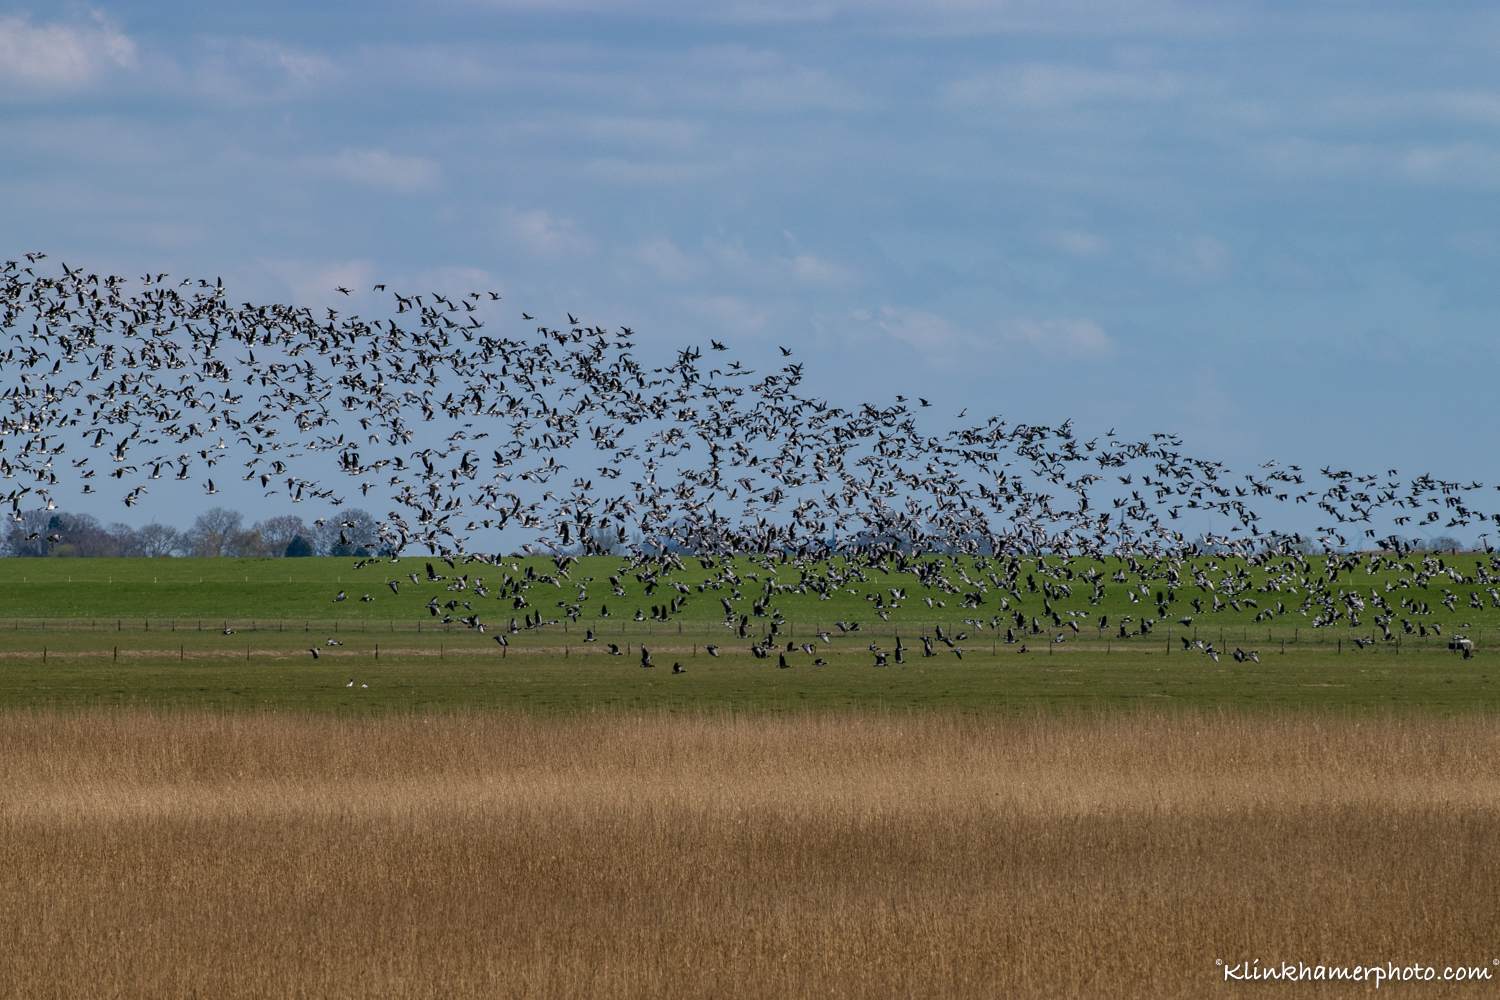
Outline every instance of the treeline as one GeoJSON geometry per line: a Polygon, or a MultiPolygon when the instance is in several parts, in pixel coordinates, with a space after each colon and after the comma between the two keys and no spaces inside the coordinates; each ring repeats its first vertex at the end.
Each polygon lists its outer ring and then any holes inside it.
{"type": "MultiPolygon", "coordinates": [[[[24,513],[20,521],[13,521],[0,539],[0,557],[232,557],[367,556],[385,553],[378,540],[377,521],[363,509],[351,508],[331,519],[319,519],[309,526],[298,516],[280,516],[245,525],[241,512],[217,506],[198,517],[186,531],[155,523],[136,528],[118,522],[105,525],[92,515],[40,509],[24,513]]],[[[844,552],[879,550],[911,553],[910,545],[890,537],[861,533],[829,544],[844,552]]],[[[1474,547],[1450,536],[1402,540],[1402,552],[1467,551],[1474,547]]],[[[617,554],[625,542],[612,531],[597,532],[588,545],[561,551],[568,555],[617,554]]],[[[699,551],[680,541],[661,541],[653,537],[646,547],[681,555],[699,551]]],[[[1326,546],[1305,540],[1285,545],[1287,550],[1307,555],[1332,553],[1326,546]]],[[[1196,551],[1228,556],[1229,548],[1200,539],[1196,551]]],[[[513,556],[557,554],[554,550],[539,549],[527,545],[513,556]]],[[[966,546],[950,545],[928,551],[955,555],[966,546]]],[[[972,550],[983,553],[986,547],[976,542],[972,550]]],[[[635,533],[633,543],[642,544],[642,535],[635,533]]]]}
{"type": "Polygon", "coordinates": [[[274,517],[246,526],[242,513],[217,506],[201,515],[186,531],[155,523],[136,528],[123,523],[104,524],[92,515],[40,510],[25,513],[21,521],[13,521],[0,546],[0,554],[9,557],[235,557],[368,556],[378,548],[375,518],[359,508],[342,511],[338,517],[307,524],[297,516],[274,517]]]}

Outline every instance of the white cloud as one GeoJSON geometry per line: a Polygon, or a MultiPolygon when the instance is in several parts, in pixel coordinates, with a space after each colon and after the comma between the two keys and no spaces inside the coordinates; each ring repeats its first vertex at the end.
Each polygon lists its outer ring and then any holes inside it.
{"type": "Polygon", "coordinates": [[[1002,342],[1022,346],[1048,358],[1060,358],[1076,360],[1104,360],[1116,354],[1115,344],[1099,324],[1087,318],[1067,318],[1040,320],[1017,318],[1002,323],[999,330],[1002,342]]]}
{"type": "Polygon", "coordinates": [[[329,90],[359,73],[360,67],[345,60],[340,62],[321,52],[282,43],[253,39],[210,39],[176,64],[161,63],[155,67],[164,85],[170,79],[172,88],[197,100],[210,100],[220,105],[235,108],[302,99],[316,92],[329,90]]]}
{"type": "Polygon", "coordinates": [[[398,156],[379,150],[348,150],[332,157],[315,158],[307,161],[309,167],[316,172],[349,180],[375,189],[399,193],[421,193],[436,188],[441,180],[441,172],[437,164],[422,158],[398,156]]]}
{"type": "Polygon", "coordinates": [[[161,248],[182,248],[202,245],[209,233],[203,226],[195,224],[182,224],[161,220],[140,223],[134,230],[144,245],[161,248]]]}
{"type": "Polygon", "coordinates": [[[1209,236],[1180,237],[1172,248],[1155,253],[1153,263],[1159,274],[1189,285],[1206,285],[1221,282],[1227,278],[1234,256],[1232,248],[1222,240],[1209,236]]]}
{"type": "Polygon", "coordinates": [[[971,355],[982,347],[982,341],[942,317],[921,310],[902,307],[881,307],[877,325],[892,337],[908,344],[923,354],[930,363],[948,367],[956,365],[962,355],[971,355]]]}
{"type": "Polygon", "coordinates": [[[844,265],[803,251],[789,257],[780,255],[754,256],[737,241],[706,241],[706,251],[720,266],[729,278],[764,287],[781,288],[793,284],[812,289],[831,290],[846,289],[858,283],[859,273],[844,265]]]}
{"type": "Polygon", "coordinates": [[[1367,173],[1380,162],[1375,148],[1370,143],[1328,141],[1289,137],[1272,140],[1253,147],[1248,151],[1253,160],[1270,172],[1294,179],[1323,178],[1336,178],[1367,173]]]}
{"type": "Polygon", "coordinates": [[[1104,238],[1096,234],[1073,230],[1057,230],[1042,234],[1042,241],[1047,245],[1075,257],[1084,258],[1096,257],[1106,252],[1108,244],[1104,238]]]}
{"type": "Polygon", "coordinates": [[[135,68],[136,48],[134,41],[96,14],[93,25],[73,26],[54,23],[33,25],[24,17],[0,18],[0,77],[28,87],[47,90],[72,90],[91,83],[110,70],[135,68]]]}
{"type": "Polygon", "coordinates": [[[1047,34],[1092,35],[1121,32],[1178,35],[1222,31],[1225,24],[1240,16],[1236,10],[1213,4],[1182,4],[1166,0],[912,0],[748,0],[723,4],[686,3],[681,0],[481,0],[490,7],[557,12],[593,12],[658,19],[668,17],[685,22],[773,25],[827,24],[841,22],[883,26],[912,34],[935,36],[962,36],[1043,32],[1047,34]]]}
{"type": "Polygon", "coordinates": [[[980,74],[956,81],[949,88],[950,99],[959,104],[1003,103],[1032,108],[1055,109],[1079,104],[1112,101],[1160,101],[1176,97],[1184,90],[1182,82],[1177,75],[1157,70],[1103,70],[1067,65],[1034,64],[1013,67],[997,72],[980,74]]]}
{"type": "Polygon", "coordinates": [[[589,176],[620,185],[635,186],[673,186],[691,183],[701,183],[708,175],[711,168],[696,164],[650,160],[646,161],[633,161],[618,157],[601,157],[588,163],[584,172],[589,176]]]}
{"type": "Polygon", "coordinates": [[[878,318],[862,311],[854,314],[856,319],[867,321],[874,318],[877,325],[890,336],[915,348],[934,367],[955,368],[980,360],[993,360],[996,356],[1036,355],[1045,360],[1103,361],[1118,353],[1115,343],[1097,322],[1086,318],[1058,318],[1038,320],[1024,317],[1013,318],[996,324],[991,335],[981,335],[931,312],[905,307],[881,307],[878,318]]]}
{"type": "Polygon", "coordinates": [[[627,253],[631,259],[646,266],[658,277],[669,281],[682,282],[693,280],[702,274],[705,268],[704,259],[686,254],[670,240],[658,239],[640,244],[627,253]]]}
{"type": "Polygon", "coordinates": [[[1473,142],[1459,142],[1440,146],[1429,146],[1413,149],[1401,158],[1401,167],[1404,173],[1415,179],[1430,183],[1445,183],[1493,189],[1500,180],[1500,152],[1491,146],[1473,142]]]}
{"type": "Polygon", "coordinates": [[[325,55],[276,43],[261,41],[247,41],[242,44],[248,61],[280,72],[289,85],[300,87],[323,82],[338,75],[339,71],[333,62],[325,55]]]}
{"type": "Polygon", "coordinates": [[[760,113],[777,112],[782,113],[810,110],[856,111],[867,103],[860,93],[822,69],[788,68],[780,72],[746,77],[738,83],[738,92],[748,106],[760,113]]]}
{"type": "MultiPolygon", "coordinates": [[[[405,92],[440,90],[468,92],[485,92],[516,78],[532,68],[517,65],[513,59],[496,58],[494,51],[461,41],[452,40],[405,43],[382,43],[365,46],[359,50],[354,72],[377,87],[395,87],[405,92]]],[[[545,69],[549,66],[543,54],[537,63],[545,69]]]]}
{"type": "Polygon", "coordinates": [[[754,305],[743,297],[732,295],[700,295],[682,297],[678,301],[685,310],[709,322],[708,336],[717,337],[723,334],[756,335],[764,331],[767,321],[766,311],[754,305]]]}
{"type": "Polygon", "coordinates": [[[554,218],[547,210],[538,209],[527,211],[507,211],[503,216],[502,225],[507,234],[532,252],[545,257],[558,257],[566,254],[586,252],[591,249],[591,242],[579,232],[573,221],[554,218]]]}
{"type": "Polygon", "coordinates": [[[1301,255],[1279,250],[1274,250],[1265,254],[1259,262],[1260,271],[1268,282],[1284,288],[1308,291],[1330,289],[1349,286],[1350,278],[1347,268],[1337,259],[1320,259],[1311,255],[1301,255]]]}
{"type": "Polygon", "coordinates": [[[855,111],[869,106],[864,88],[852,84],[846,74],[833,72],[824,67],[801,65],[784,51],[733,44],[704,46],[694,49],[680,60],[671,60],[674,78],[661,90],[684,104],[745,111],[758,116],[813,111],[855,111]]]}
{"type": "Polygon", "coordinates": [[[829,289],[846,288],[857,282],[858,274],[854,270],[836,262],[817,257],[807,253],[800,253],[789,261],[791,273],[797,282],[808,287],[829,289]]]}
{"type": "Polygon", "coordinates": [[[838,9],[832,2],[781,4],[764,2],[760,3],[741,3],[726,5],[725,18],[733,22],[755,24],[822,23],[832,19],[838,13],[838,9]]]}
{"type": "Polygon", "coordinates": [[[369,260],[319,261],[268,259],[261,262],[266,271],[282,281],[291,290],[294,304],[305,306],[337,305],[350,301],[336,289],[344,286],[362,295],[372,286],[373,266],[369,260]]]}
{"type": "Polygon", "coordinates": [[[685,251],[670,239],[660,238],[643,242],[627,249],[621,255],[622,274],[638,273],[643,266],[651,279],[683,284],[696,283],[719,290],[728,286],[763,297],[768,289],[777,298],[801,291],[844,291],[858,284],[859,274],[847,266],[805,251],[796,251],[791,255],[754,255],[737,240],[705,240],[699,252],[685,251]]]}
{"type": "Polygon", "coordinates": [[[675,149],[690,149],[702,138],[705,131],[704,124],[684,119],[654,118],[622,116],[590,118],[583,125],[583,131],[591,137],[599,141],[656,152],[668,147],[675,149]]]}
{"type": "Polygon", "coordinates": [[[1439,110],[1457,118],[1493,125],[1500,123],[1500,95],[1484,91],[1438,93],[1432,97],[1432,103],[1439,110]]]}

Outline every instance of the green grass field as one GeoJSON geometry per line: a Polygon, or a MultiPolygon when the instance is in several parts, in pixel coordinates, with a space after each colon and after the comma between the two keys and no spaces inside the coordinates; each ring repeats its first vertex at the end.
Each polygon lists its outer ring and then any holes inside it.
{"type": "Polygon", "coordinates": [[[705,568],[695,559],[651,584],[618,558],[584,559],[561,576],[551,559],[507,560],[500,566],[409,558],[356,568],[350,559],[0,560],[0,706],[151,704],[247,710],[379,711],[497,705],[567,713],[609,708],[788,710],[870,707],[1024,713],[1147,705],[1352,711],[1473,711],[1493,708],[1490,638],[1500,625],[1487,556],[1462,556],[1390,566],[1330,567],[1322,557],[1249,568],[1239,561],[1205,559],[1181,565],[1175,587],[1160,566],[1025,560],[1010,587],[995,566],[947,560],[923,585],[913,574],[776,563],[771,569],[743,558],[705,568]],[[1305,602],[1309,584],[1347,610],[1350,593],[1368,605],[1354,628],[1346,615],[1315,628],[1321,612],[1305,602]],[[724,597],[758,640],[779,620],[777,650],[759,660],[725,619],[724,597]],[[941,625],[965,652],[961,659],[940,641],[926,658],[919,637],[941,625]],[[1371,594],[1390,603],[1394,639],[1382,639],[1371,594]],[[1477,640],[1469,661],[1445,649],[1454,631],[1477,640]],[[1182,636],[1210,643],[1227,655],[1182,650],[1182,636]],[[684,603],[661,622],[648,616],[674,598],[684,603]],[[1261,662],[1237,663],[1227,652],[1257,650],[1261,662]],[[652,650],[655,670],[638,667],[641,644],[652,650]],[[452,619],[471,615],[488,626],[483,634],[452,619]],[[876,667],[872,643],[891,655],[888,667],[876,667]],[[893,663],[896,636],[906,645],[904,665],[893,663]],[[860,622],[860,630],[844,634],[835,621],[860,622]],[[427,581],[428,562],[444,580],[427,581]],[[1376,640],[1361,651],[1353,638],[1376,640]]]}

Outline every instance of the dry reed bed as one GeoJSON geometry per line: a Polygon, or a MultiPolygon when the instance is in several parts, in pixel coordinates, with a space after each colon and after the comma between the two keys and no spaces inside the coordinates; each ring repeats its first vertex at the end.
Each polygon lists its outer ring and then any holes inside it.
{"type": "MultiPolygon", "coordinates": [[[[504,714],[352,719],[117,712],[0,715],[0,994],[31,997],[807,997],[1351,995],[1363,988],[1224,982],[1214,960],[1354,964],[1482,965],[1500,956],[1495,885],[1500,844],[1500,723],[1488,719],[1117,716],[1019,720],[926,716],[688,717],[609,715],[563,720],[504,714]]],[[[1435,982],[1384,987],[1395,995],[1492,996],[1495,981],[1460,987],[1435,982]]]]}

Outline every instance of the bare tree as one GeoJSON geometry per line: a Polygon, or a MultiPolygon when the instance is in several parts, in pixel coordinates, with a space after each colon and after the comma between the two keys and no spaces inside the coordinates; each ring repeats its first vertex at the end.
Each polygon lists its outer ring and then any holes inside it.
{"type": "Polygon", "coordinates": [[[114,539],[114,555],[121,557],[137,557],[142,555],[135,531],[130,525],[120,522],[110,523],[105,530],[114,539]]]}
{"type": "Polygon", "coordinates": [[[326,521],[318,527],[315,541],[320,554],[342,556],[369,554],[374,551],[378,541],[377,522],[369,513],[359,508],[348,508],[341,511],[339,515],[326,521]]]}
{"type": "Polygon", "coordinates": [[[118,555],[120,546],[114,535],[92,515],[36,510],[23,515],[22,521],[13,521],[4,543],[5,554],[15,556],[100,557],[118,555]]]}
{"type": "Polygon", "coordinates": [[[120,544],[116,537],[93,516],[84,514],[69,514],[58,517],[57,533],[61,536],[60,548],[66,545],[70,551],[54,553],[60,555],[71,555],[83,557],[108,557],[119,555],[120,544]]]}
{"type": "Polygon", "coordinates": [[[299,516],[286,515],[257,522],[251,529],[259,534],[266,555],[275,556],[284,556],[287,548],[295,538],[302,537],[312,541],[312,534],[299,516]]]}
{"type": "Polygon", "coordinates": [[[142,527],[134,532],[133,544],[137,554],[148,557],[168,557],[184,550],[184,539],[177,530],[169,526],[152,523],[142,527]]]}
{"type": "Polygon", "coordinates": [[[252,529],[236,532],[225,542],[224,554],[244,558],[260,558],[279,553],[272,553],[258,531],[252,529]]]}
{"type": "Polygon", "coordinates": [[[239,512],[220,507],[214,507],[198,517],[187,535],[187,542],[194,556],[214,557],[226,555],[232,546],[236,535],[240,534],[243,518],[239,512]]]}
{"type": "Polygon", "coordinates": [[[5,537],[5,555],[15,557],[43,557],[50,554],[50,544],[46,538],[46,529],[52,515],[43,508],[22,513],[19,520],[12,520],[5,537]]]}

